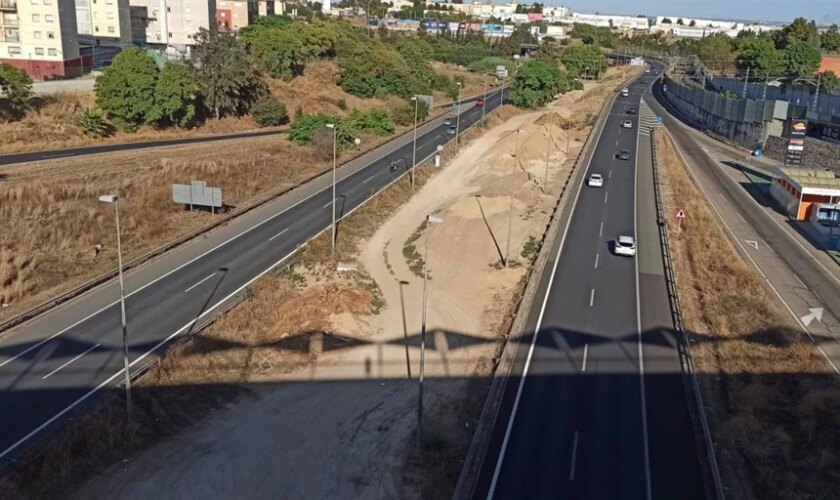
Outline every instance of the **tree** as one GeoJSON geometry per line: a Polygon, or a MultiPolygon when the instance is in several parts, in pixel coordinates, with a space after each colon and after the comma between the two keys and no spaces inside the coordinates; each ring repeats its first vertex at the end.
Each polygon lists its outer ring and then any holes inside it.
{"type": "Polygon", "coordinates": [[[4,63],[0,63],[0,91],[5,94],[9,101],[12,113],[17,116],[21,115],[25,110],[32,95],[32,80],[26,72],[4,63]]]}
{"type": "Polygon", "coordinates": [[[129,47],[120,52],[96,80],[95,85],[96,103],[108,116],[117,128],[130,131],[146,121],[153,113],[156,103],[156,87],[159,71],[153,59],[139,48],[129,47]]]}
{"type": "Polygon", "coordinates": [[[199,104],[199,84],[196,78],[194,69],[187,65],[171,62],[167,62],[159,74],[155,88],[155,104],[150,110],[146,120],[159,124],[157,126],[174,125],[183,127],[188,125],[196,116],[199,104]]]}
{"type": "Polygon", "coordinates": [[[735,55],[732,49],[732,43],[730,38],[724,35],[716,35],[702,38],[697,41],[697,55],[706,66],[726,66],[730,64],[734,61],[735,55]]]}
{"type": "Polygon", "coordinates": [[[599,78],[601,73],[607,69],[608,65],[608,60],[601,52],[596,45],[587,45],[583,46],[573,46],[568,48],[562,55],[561,60],[573,77],[580,77],[584,75],[591,78],[599,78]]]}
{"type": "Polygon", "coordinates": [[[819,73],[820,88],[824,90],[831,91],[840,89],[840,78],[832,71],[824,71],[824,72],[819,73]]]}
{"type": "Polygon", "coordinates": [[[577,88],[583,88],[569,73],[560,71],[556,65],[540,60],[531,60],[522,65],[516,74],[510,88],[510,102],[518,107],[531,108],[543,106],[553,100],[558,93],[564,93],[577,88]]]}
{"type": "Polygon", "coordinates": [[[783,52],[776,49],[772,40],[765,38],[748,38],[741,41],[737,57],[739,62],[739,66],[744,69],[749,68],[756,77],[762,79],[778,77],[784,73],[785,67],[785,60],[783,52]]]}
{"type": "Polygon", "coordinates": [[[817,48],[804,42],[795,42],[788,45],[784,50],[784,58],[787,71],[789,75],[794,75],[802,77],[814,74],[819,66],[821,61],[821,53],[817,48]]]}
{"type": "Polygon", "coordinates": [[[271,96],[265,96],[254,105],[251,111],[253,117],[258,124],[263,127],[270,126],[277,126],[282,125],[288,122],[288,115],[285,105],[271,96]]]}
{"type": "Polygon", "coordinates": [[[819,48],[820,44],[820,39],[817,27],[814,21],[809,22],[803,17],[798,17],[791,24],[787,26],[782,30],[778,32],[777,48],[783,49],[790,45],[797,43],[803,43],[815,48],[819,48]]]}
{"type": "Polygon", "coordinates": [[[837,24],[834,24],[829,27],[827,31],[820,36],[820,43],[823,50],[831,52],[835,52],[840,50],[840,29],[837,24]]]}
{"type": "Polygon", "coordinates": [[[196,45],[193,52],[193,59],[196,69],[196,75],[206,104],[216,118],[230,114],[241,115],[249,111],[252,105],[257,102],[266,90],[266,86],[260,74],[255,69],[243,43],[232,32],[220,32],[214,29],[208,30],[201,28],[194,38],[196,45]]]}
{"type": "Polygon", "coordinates": [[[673,23],[671,19],[667,17],[666,17],[661,21],[663,25],[664,24],[671,24],[673,23]]]}
{"type": "Polygon", "coordinates": [[[684,22],[682,18],[680,18],[677,20],[677,24],[680,25],[684,25],[684,22]]]}
{"type": "Polygon", "coordinates": [[[696,20],[692,19],[689,24],[690,27],[696,27],[696,20]]]}

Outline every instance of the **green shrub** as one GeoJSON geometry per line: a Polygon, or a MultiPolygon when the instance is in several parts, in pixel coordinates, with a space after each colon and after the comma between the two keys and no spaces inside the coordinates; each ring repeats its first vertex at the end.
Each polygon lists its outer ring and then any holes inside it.
{"type": "Polygon", "coordinates": [[[339,109],[345,112],[348,108],[346,101],[344,98],[343,98],[336,100],[336,104],[339,109]]]}
{"type": "Polygon", "coordinates": [[[288,122],[288,115],[284,104],[271,96],[266,96],[256,103],[251,112],[252,116],[259,125],[264,127],[269,126],[275,126],[282,125],[288,122]]]}
{"type": "MultiPolygon", "coordinates": [[[[401,126],[408,126],[414,124],[415,116],[415,102],[410,100],[403,106],[401,106],[394,110],[392,114],[392,118],[395,124],[401,126]]],[[[418,122],[426,118],[429,114],[429,109],[428,104],[424,101],[421,100],[417,102],[417,108],[416,110],[418,122]]]]}
{"type": "Polygon", "coordinates": [[[77,124],[82,133],[90,137],[100,138],[109,135],[110,129],[103,112],[96,108],[86,108],[79,117],[77,124]]]}
{"type": "Polygon", "coordinates": [[[510,70],[513,66],[513,64],[511,60],[505,58],[494,56],[483,58],[470,64],[468,68],[472,71],[480,73],[495,73],[496,67],[500,65],[504,66],[510,70]]]}
{"type": "Polygon", "coordinates": [[[380,136],[386,136],[394,133],[395,128],[386,110],[373,110],[367,113],[362,113],[358,111],[354,111],[350,116],[349,125],[352,130],[365,133],[373,133],[380,136]]]}

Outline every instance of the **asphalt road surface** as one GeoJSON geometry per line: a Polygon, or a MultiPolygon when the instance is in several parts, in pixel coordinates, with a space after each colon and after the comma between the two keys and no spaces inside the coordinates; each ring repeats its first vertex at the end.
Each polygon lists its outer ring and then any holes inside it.
{"type": "MultiPolygon", "coordinates": [[[[123,379],[120,310],[111,282],[111,292],[104,298],[93,293],[46,313],[14,330],[0,340],[0,385],[3,403],[0,407],[0,466],[15,456],[26,443],[57,422],[79,405],[92,399],[101,388],[114,385],[123,379]]],[[[331,184],[304,195],[293,193],[299,200],[248,227],[241,228],[228,240],[178,266],[160,269],[151,266],[155,273],[138,270],[127,277],[127,311],[131,367],[137,368],[156,355],[169,340],[192,331],[195,325],[241,294],[248,285],[286,259],[302,244],[330,226],[332,211],[331,184]]],[[[378,191],[405,173],[411,165],[413,143],[409,141],[395,149],[383,146],[384,154],[338,181],[336,208],[339,217],[353,210],[378,191]]],[[[438,146],[455,139],[441,117],[423,128],[417,139],[417,162],[434,155],[438,146]]],[[[477,107],[465,107],[460,120],[461,132],[482,119],[482,110],[477,107]]],[[[489,95],[485,106],[488,111],[500,105],[501,95],[498,91],[489,95]]]]}
{"type": "Polygon", "coordinates": [[[589,499],[704,498],[705,492],[688,405],[670,313],[656,223],[649,130],[657,120],[639,101],[650,85],[635,82],[628,97],[618,97],[605,124],[586,174],[599,173],[606,179],[603,188],[581,187],[568,225],[559,241],[558,255],[549,260],[529,317],[526,336],[512,368],[516,378],[507,384],[498,418],[478,480],[477,498],[585,498],[589,499]],[[618,234],[637,237],[637,258],[615,256],[611,244],[618,234]],[[625,149],[632,152],[630,161],[616,159],[616,152],[625,149]],[[638,115],[626,115],[627,107],[636,107],[638,115]],[[634,127],[621,128],[621,122],[630,119],[634,127]]]}

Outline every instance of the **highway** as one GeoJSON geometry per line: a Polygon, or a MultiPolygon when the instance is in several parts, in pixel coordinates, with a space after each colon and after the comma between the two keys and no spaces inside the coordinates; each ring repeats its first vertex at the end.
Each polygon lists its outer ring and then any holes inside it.
{"type": "MultiPolygon", "coordinates": [[[[223,228],[165,258],[128,273],[126,280],[129,349],[132,368],[139,368],[159,353],[170,340],[190,333],[222,307],[243,294],[247,286],[286,260],[303,244],[330,226],[332,206],[331,185],[327,174],[223,228]]],[[[0,409],[0,467],[16,456],[27,443],[71,413],[73,409],[95,397],[100,389],[118,384],[123,379],[120,313],[117,290],[113,282],[27,322],[0,337],[0,386],[3,392],[3,403],[0,409]]],[[[339,170],[336,208],[339,216],[346,215],[406,172],[411,165],[412,145],[410,135],[361,158],[359,168],[339,170]]],[[[454,139],[440,117],[421,128],[417,138],[417,164],[433,156],[438,147],[454,139]]],[[[481,108],[465,106],[460,119],[461,132],[482,118],[481,108]]],[[[497,91],[489,95],[486,104],[487,111],[497,108],[503,95],[497,91]]]]}
{"type": "Polygon", "coordinates": [[[705,490],[677,347],[679,342],[673,331],[656,223],[649,131],[657,119],[640,100],[650,86],[636,81],[628,98],[618,97],[604,125],[585,175],[598,172],[606,179],[603,188],[580,186],[568,224],[564,227],[547,265],[526,323],[526,335],[517,351],[513,366],[474,492],[476,498],[577,498],[598,499],[705,498],[705,490]],[[637,258],[618,257],[612,251],[612,242],[620,233],[637,237],[637,258]],[[632,152],[630,161],[614,158],[622,148],[632,152]],[[626,115],[627,107],[637,107],[639,115],[626,115]],[[632,130],[619,126],[626,119],[633,121],[632,130]]]}

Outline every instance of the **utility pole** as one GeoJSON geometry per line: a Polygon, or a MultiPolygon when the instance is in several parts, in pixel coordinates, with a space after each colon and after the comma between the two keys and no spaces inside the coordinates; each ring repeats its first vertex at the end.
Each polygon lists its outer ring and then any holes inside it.
{"type": "Polygon", "coordinates": [[[333,129],[333,157],[332,180],[332,213],[331,236],[331,251],[333,256],[335,256],[336,242],[336,174],[337,152],[337,124],[327,124],[326,127],[333,129]]]}
{"type": "Polygon", "coordinates": [[[544,193],[547,193],[549,172],[549,160],[552,143],[552,138],[547,123],[546,125],[546,129],[548,141],[546,154],[545,165],[545,174],[543,188],[544,193]]]}
{"type": "Polygon", "coordinates": [[[487,96],[487,74],[485,74],[484,77],[484,95],[482,109],[482,127],[486,126],[485,125],[486,106],[487,96]]]}
{"type": "MultiPolygon", "coordinates": [[[[515,189],[515,182],[512,182],[511,185],[509,211],[509,220],[507,238],[506,250],[504,262],[505,269],[509,266],[512,225],[512,218],[513,204],[515,189]]],[[[519,136],[521,129],[516,130],[515,146],[513,158],[513,172],[515,175],[516,172],[518,148],[519,136]]]]}

